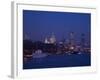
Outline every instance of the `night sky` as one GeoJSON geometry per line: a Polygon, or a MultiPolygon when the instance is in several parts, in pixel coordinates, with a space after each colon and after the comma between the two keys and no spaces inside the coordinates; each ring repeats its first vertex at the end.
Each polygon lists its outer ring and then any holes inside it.
{"type": "Polygon", "coordinates": [[[28,38],[29,38],[33,41],[45,41],[43,40],[47,37],[50,37],[52,34],[52,32],[55,36],[57,40],[57,41],[61,41],[63,39],[67,39],[69,38],[69,34],[70,32],[74,32],[75,36],[75,39],[78,40],[79,40],[82,33],[86,34],[85,35],[86,40],[87,39],[88,42],[90,38],[91,28],[90,30],[91,26],[91,14],[89,13],[77,13],[73,12],[75,13],[69,12],[59,12],[43,11],[39,11],[27,10],[23,10],[23,31],[24,35],[28,36],[28,38]]]}

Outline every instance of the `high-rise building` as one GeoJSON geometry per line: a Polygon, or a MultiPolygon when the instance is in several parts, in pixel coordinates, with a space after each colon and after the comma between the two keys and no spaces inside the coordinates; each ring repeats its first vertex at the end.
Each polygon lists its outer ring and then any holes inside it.
{"type": "Polygon", "coordinates": [[[71,32],[69,35],[69,41],[70,45],[75,45],[74,33],[75,32],[71,32]]]}
{"type": "Polygon", "coordinates": [[[85,34],[82,33],[81,36],[81,47],[84,47],[85,45],[85,34]]]}

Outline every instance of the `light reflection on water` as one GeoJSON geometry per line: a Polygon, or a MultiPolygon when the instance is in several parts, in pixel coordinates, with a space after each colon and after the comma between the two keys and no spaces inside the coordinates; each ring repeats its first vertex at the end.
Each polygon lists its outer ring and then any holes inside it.
{"type": "Polygon", "coordinates": [[[43,68],[47,68],[62,67],[67,67],[82,66],[90,66],[91,64],[91,57],[90,53],[82,53],[78,54],[69,54],[71,55],[67,54],[64,54],[60,55],[62,54],[58,55],[47,55],[43,56],[41,53],[41,58],[39,54],[39,57],[35,56],[37,57],[33,57],[29,59],[23,63],[23,69],[28,69],[43,68]]]}

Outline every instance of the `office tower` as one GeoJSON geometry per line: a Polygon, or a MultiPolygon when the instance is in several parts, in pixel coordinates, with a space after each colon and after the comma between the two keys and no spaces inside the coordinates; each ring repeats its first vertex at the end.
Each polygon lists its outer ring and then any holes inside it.
{"type": "Polygon", "coordinates": [[[69,35],[69,42],[71,46],[75,45],[74,34],[74,32],[71,32],[69,35]]]}
{"type": "Polygon", "coordinates": [[[85,44],[85,34],[82,33],[81,36],[81,47],[84,48],[85,44]]]}

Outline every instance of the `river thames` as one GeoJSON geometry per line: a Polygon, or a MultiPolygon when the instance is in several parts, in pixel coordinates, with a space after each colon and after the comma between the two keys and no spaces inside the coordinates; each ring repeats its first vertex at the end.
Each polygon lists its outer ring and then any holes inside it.
{"type": "Polygon", "coordinates": [[[71,55],[66,54],[60,55],[62,54],[58,55],[50,55],[42,57],[33,57],[29,59],[26,60],[28,61],[24,61],[23,64],[23,69],[34,69],[47,68],[51,68],[66,67],[78,67],[87,66],[91,66],[91,54],[89,53],[82,53],[80,54],[69,54],[71,55]]]}

